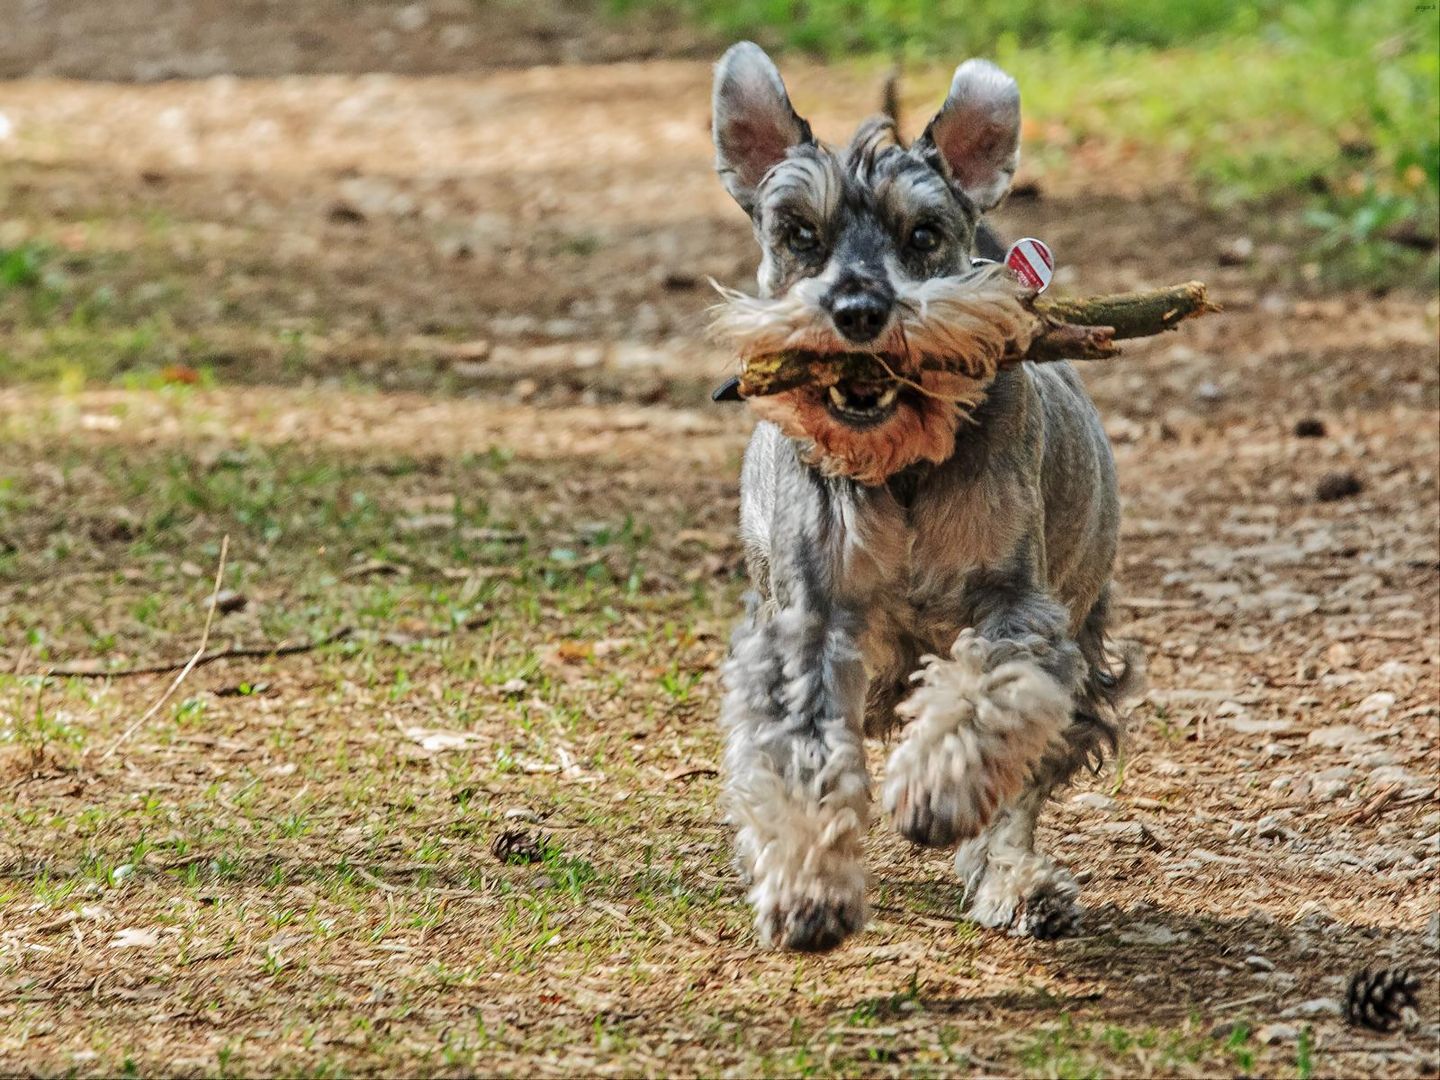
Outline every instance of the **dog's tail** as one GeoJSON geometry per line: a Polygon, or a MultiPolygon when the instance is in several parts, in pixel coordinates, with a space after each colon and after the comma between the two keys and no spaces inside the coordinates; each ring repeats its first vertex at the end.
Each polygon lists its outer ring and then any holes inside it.
{"type": "Polygon", "coordinates": [[[901,146],[905,145],[900,133],[901,123],[901,110],[899,88],[901,70],[899,60],[896,59],[887,73],[882,89],[881,112],[894,126],[896,140],[901,146]]]}

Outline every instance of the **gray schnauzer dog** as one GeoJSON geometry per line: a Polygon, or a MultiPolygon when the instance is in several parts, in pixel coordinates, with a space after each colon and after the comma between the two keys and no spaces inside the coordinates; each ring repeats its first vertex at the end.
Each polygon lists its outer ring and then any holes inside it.
{"type": "Polygon", "coordinates": [[[982,366],[943,394],[929,388],[917,354],[984,334],[984,291],[997,275],[971,269],[976,256],[1001,254],[981,217],[1005,196],[1017,167],[1020,118],[1017,83],[988,61],[961,64],[944,103],[919,139],[904,147],[888,119],[868,120],[843,150],[819,143],[793,108],[778,72],[761,48],[746,42],[729,49],[714,75],[713,128],[719,177],[749,215],[762,250],[758,298],[733,296],[719,318],[741,343],[797,344],[823,352],[871,351],[901,376],[898,382],[801,390],[762,413],[742,466],[740,528],[754,590],[723,669],[726,800],[762,943],[802,950],[831,949],[867,919],[862,844],[869,823],[870,786],[863,739],[905,725],[886,767],[882,802],[896,830],[917,845],[953,847],[971,918],[988,927],[1041,937],[1065,933],[1077,918],[1075,879],[1034,845],[1037,815],[1050,793],[1118,740],[1118,703],[1132,686],[1135,664],[1109,657],[1105,635],[1120,512],[1111,449],[1094,408],[1070,365],[982,366]]]}

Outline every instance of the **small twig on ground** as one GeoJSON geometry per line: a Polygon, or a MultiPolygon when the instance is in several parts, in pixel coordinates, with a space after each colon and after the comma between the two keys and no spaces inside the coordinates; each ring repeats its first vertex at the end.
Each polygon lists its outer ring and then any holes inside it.
{"type": "Polygon", "coordinates": [[[34,932],[38,934],[46,934],[65,929],[75,922],[81,916],[76,912],[72,911],[65,913],[34,928],[34,932]]]}
{"type": "Polygon", "coordinates": [[[419,893],[450,896],[473,896],[479,891],[475,889],[455,888],[436,886],[424,886],[408,884],[395,884],[387,882],[359,867],[352,867],[352,871],[354,875],[382,892],[391,893],[419,893]]]}
{"type": "Polygon", "coordinates": [[[294,655],[311,651],[350,637],[354,632],[354,627],[344,626],[323,636],[305,641],[287,644],[254,646],[230,646],[214,650],[188,660],[176,660],[116,669],[100,669],[84,664],[52,666],[37,674],[48,676],[92,678],[118,678],[167,673],[183,667],[190,668],[202,666],[224,659],[243,658],[261,659],[294,655]]]}
{"type": "Polygon", "coordinates": [[[385,892],[410,891],[405,887],[399,886],[386,882],[372,874],[362,868],[357,867],[352,869],[354,875],[374,887],[385,892]]]}
{"type": "Polygon", "coordinates": [[[676,782],[699,776],[717,776],[718,772],[717,768],[706,766],[683,768],[666,775],[667,782],[676,782]]]}
{"type": "Polygon", "coordinates": [[[624,910],[613,904],[604,901],[590,900],[590,906],[605,912],[622,925],[627,926],[633,925],[633,921],[624,910]]]}
{"type": "Polygon", "coordinates": [[[179,869],[185,869],[191,866],[211,861],[215,858],[213,854],[207,852],[191,854],[189,856],[158,865],[161,871],[169,871],[179,869]]]}
{"type": "Polygon", "coordinates": [[[1133,596],[1131,597],[1118,597],[1115,602],[1124,607],[1139,610],[1192,610],[1199,606],[1195,601],[1180,599],[1133,596]]]}
{"type": "Polygon", "coordinates": [[[1364,824],[1380,814],[1391,801],[1395,799],[1402,789],[1402,785],[1398,783],[1392,783],[1380,791],[1347,819],[1347,824],[1358,825],[1364,824]]]}
{"type": "Polygon", "coordinates": [[[1217,1013],[1238,1008],[1242,1006],[1249,1005],[1268,998],[1272,996],[1268,991],[1244,997],[1223,1002],[1210,1007],[1213,1012],[1217,1013]]]}
{"type": "Polygon", "coordinates": [[[902,917],[901,925],[905,925],[907,921],[912,925],[916,923],[938,929],[954,929],[961,921],[959,917],[951,919],[939,919],[901,907],[876,903],[871,905],[873,910],[888,914],[902,917]]]}
{"type": "Polygon", "coordinates": [[[100,758],[102,762],[109,759],[130,737],[133,733],[157,713],[170,698],[205,654],[214,617],[228,553],[229,538],[227,533],[222,539],[213,588],[209,600],[206,617],[199,645],[187,664],[183,667],[158,700],[138,719],[125,729],[100,758]]]}
{"type": "Polygon", "coordinates": [[[1001,1062],[985,1058],[969,1050],[958,1050],[958,1056],[963,1057],[967,1063],[995,1075],[1003,1075],[1007,1070],[1006,1066],[1001,1062]]]}

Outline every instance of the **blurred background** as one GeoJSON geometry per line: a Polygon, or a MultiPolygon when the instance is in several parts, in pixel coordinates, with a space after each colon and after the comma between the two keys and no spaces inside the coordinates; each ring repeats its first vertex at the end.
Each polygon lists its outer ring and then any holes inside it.
{"type": "Polygon", "coordinates": [[[1348,1043],[1333,1011],[1285,1012],[1342,990],[1337,952],[1419,964],[1436,870],[1437,207],[1440,203],[1440,12],[1424,1],[1055,0],[0,0],[0,940],[0,1063],[22,1071],[339,1073],[404,1069],[773,1073],[966,1066],[1004,1072],[1274,1072],[1411,1075],[1433,1067],[1433,1042],[1348,1043]],[[715,808],[717,665],[745,586],[732,520],[747,411],[707,402],[734,362],[704,336],[711,280],[745,288],[757,262],[748,222],[713,179],[708,129],[710,63],[741,36],[774,49],[796,105],[823,138],[843,142],[896,71],[904,132],[920,132],[962,58],[989,55],[1019,78],[1024,100],[1024,162],[999,228],[1050,243],[1060,291],[1079,295],[1204,279],[1227,310],[1084,371],[1116,446],[1126,501],[1120,629],[1150,653],[1151,685],[1124,768],[1064,803],[1045,842],[1088,865],[1105,948],[1053,953],[975,936],[939,856],[914,856],[878,829],[871,852],[879,917],[861,964],[813,970],[754,953],[715,808]],[[206,662],[151,713],[200,636],[222,568],[206,662]]]}
{"type": "MultiPolygon", "coordinates": [[[[1436,11],[1411,2],[1176,3],[1124,0],[1077,4],[612,0],[608,3],[336,0],[221,2],[3,0],[0,75],[11,78],[0,134],[5,171],[4,313],[22,333],[8,346],[7,369],[86,380],[141,375],[176,361],[229,380],[365,372],[367,349],[384,355],[379,382],[431,387],[453,375],[424,338],[483,338],[494,346],[601,341],[641,349],[694,331],[707,275],[731,283],[749,274],[748,237],[698,164],[705,154],[705,64],[739,36],[785,51],[790,81],[832,139],[878,106],[885,72],[896,66],[911,135],[925,123],[957,57],[991,55],[1020,79],[1025,99],[1025,162],[1016,202],[1163,196],[1208,212],[1198,244],[1250,286],[1430,289],[1436,280],[1437,174],[1436,11]]],[[[1174,235],[1163,204],[1146,241],[1090,234],[1068,261],[1104,247],[1110,274],[1148,262],[1174,235]]]]}

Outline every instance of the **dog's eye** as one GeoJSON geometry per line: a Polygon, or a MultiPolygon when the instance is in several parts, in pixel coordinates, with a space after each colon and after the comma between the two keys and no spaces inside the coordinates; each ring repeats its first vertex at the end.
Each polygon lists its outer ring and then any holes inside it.
{"type": "Polygon", "coordinates": [[[918,225],[912,229],[908,241],[911,249],[922,254],[933,252],[940,246],[941,238],[939,232],[930,226],[918,225]]]}
{"type": "Polygon", "coordinates": [[[816,230],[805,224],[794,224],[787,231],[785,241],[787,246],[791,252],[797,255],[811,255],[820,247],[820,241],[816,230]]]}

